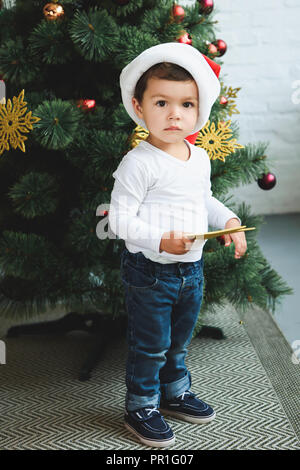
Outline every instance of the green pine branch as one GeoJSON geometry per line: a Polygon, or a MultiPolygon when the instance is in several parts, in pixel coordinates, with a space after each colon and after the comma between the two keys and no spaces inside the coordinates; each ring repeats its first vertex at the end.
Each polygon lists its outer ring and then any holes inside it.
{"type": "Polygon", "coordinates": [[[54,150],[66,148],[74,139],[78,130],[79,126],[82,121],[82,116],[77,107],[68,102],[59,99],[51,101],[45,101],[38,106],[34,111],[34,116],[39,117],[40,121],[36,124],[32,135],[36,141],[40,143],[43,147],[54,150]]]}
{"type": "Polygon", "coordinates": [[[255,144],[249,143],[243,148],[236,149],[235,152],[226,157],[225,162],[221,162],[220,160],[212,160],[211,165],[211,175],[212,189],[214,194],[217,198],[227,193],[230,188],[239,186],[249,184],[261,177],[265,173],[269,172],[269,166],[266,162],[266,157],[265,153],[268,145],[267,143],[260,142],[255,144]]]}
{"type": "Polygon", "coordinates": [[[70,36],[73,41],[78,47],[77,52],[81,54],[88,60],[99,62],[109,58],[114,51],[114,45],[119,37],[119,30],[117,25],[113,18],[109,15],[107,11],[96,7],[94,9],[90,8],[88,12],[82,11],[76,11],[70,25],[70,36]]]}

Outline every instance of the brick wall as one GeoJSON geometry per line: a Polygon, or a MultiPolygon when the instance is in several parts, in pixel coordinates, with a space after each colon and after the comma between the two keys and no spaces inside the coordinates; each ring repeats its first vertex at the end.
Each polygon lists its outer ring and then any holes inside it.
{"type": "MultiPolygon", "coordinates": [[[[267,153],[270,165],[277,178],[277,184],[272,190],[266,191],[261,190],[256,183],[238,188],[232,191],[237,201],[247,200],[257,214],[269,214],[295,212],[300,212],[300,41],[299,29],[300,17],[300,0],[254,0],[250,2],[245,0],[215,0],[216,37],[226,41],[228,47],[226,53],[222,58],[224,63],[220,74],[226,85],[242,88],[238,94],[237,105],[240,114],[231,117],[239,123],[240,132],[239,143],[244,144],[251,142],[268,141],[269,145],[267,153]]],[[[178,0],[179,5],[194,5],[194,0],[178,0]]]]}

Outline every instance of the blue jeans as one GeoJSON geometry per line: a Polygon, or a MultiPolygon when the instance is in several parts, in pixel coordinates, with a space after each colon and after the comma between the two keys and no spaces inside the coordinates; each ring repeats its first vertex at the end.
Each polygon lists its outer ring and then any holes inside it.
{"type": "Polygon", "coordinates": [[[141,252],[131,253],[125,248],[121,255],[121,276],[125,290],[125,303],[128,316],[127,341],[128,347],[128,354],[126,366],[126,382],[127,390],[125,402],[125,407],[129,412],[149,405],[159,407],[161,397],[169,400],[189,389],[191,385],[191,376],[184,362],[187,351],[187,347],[190,342],[200,309],[203,295],[203,257],[195,262],[177,262],[169,264],[161,264],[148,259],[141,252]]]}

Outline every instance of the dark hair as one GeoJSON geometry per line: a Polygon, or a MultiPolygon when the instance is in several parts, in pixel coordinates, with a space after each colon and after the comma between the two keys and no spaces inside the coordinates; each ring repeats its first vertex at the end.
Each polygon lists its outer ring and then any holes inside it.
{"type": "Polygon", "coordinates": [[[148,79],[154,77],[167,80],[174,81],[187,81],[194,80],[193,76],[184,68],[176,64],[167,62],[162,62],[154,65],[147,70],[139,79],[135,87],[134,96],[140,104],[142,104],[143,96],[147,86],[148,79]]]}

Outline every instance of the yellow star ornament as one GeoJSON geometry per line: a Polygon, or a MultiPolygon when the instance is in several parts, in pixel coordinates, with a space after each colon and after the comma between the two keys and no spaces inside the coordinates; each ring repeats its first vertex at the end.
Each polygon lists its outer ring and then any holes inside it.
{"type": "Polygon", "coordinates": [[[239,114],[241,113],[237,110],[236,105],[233,99],[230,98],[237,98],[237,94],[241,89],[240,87],[236,88],[229,87],[225,86],[223,82],[221,82],[222,90],[222,94],[226,97],[228,101],[226,106],[226,110],[229,116],[232,116],[232,114],[239,114]]]}
{"type": "Polygon", "coordinates": [[[141,126],[139,125],[137,125],[134,130],[132,134],[129,138],[130,142],[130,146],[131,148],[135,148],[142,140],[146,140],[149,135],[149,131],[148,131],[141,126]]]}
{"type": "Polygon", "coordinates": [[[33,124],[39,121],[41,119],[33,116],[31,111],[26,114],[27,108],[27,102],[24,102],[24,88],[20,93],[18,97],[13,97],[13,106],[9,98],[6,105],[0,103],[0,155],[6,150],[10,150],[10,146],[15,149],[18,147],[21,151],[25,152],[25,147],[24,142],[28,138],[21,133],[29,133],[33,128],[33,124]]]}
{"type": "Polygon", "coordinates": [[[208,154],[210,159],[218,159],[225,162],[225,157],[234,152],[238,148],[244,148],[244,146],[236,143],[236,139],[230,139],[232,135],[232,131],[230,128],[231,120],[227,121],[228,122],[220,121],[218,122],[218,126],[217,130],[214,122],[210,125],[209,119],[204,128],[199,131],[195,144],[202,148],[206,150],[208,154]]]}

